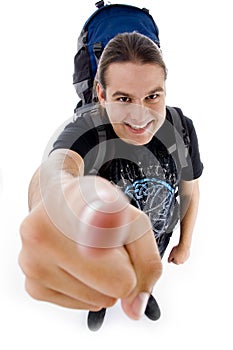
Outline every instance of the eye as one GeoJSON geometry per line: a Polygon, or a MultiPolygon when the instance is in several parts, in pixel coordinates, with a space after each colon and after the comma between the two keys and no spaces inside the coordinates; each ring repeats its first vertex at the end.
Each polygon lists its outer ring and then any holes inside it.
{"type": "Polygon", "coordinates": [[[123,96],[125,97],[121,97],[117,98],[117,101],[121,102],[128,103],[131,101],[129,97],[123,96]]]}
{"type": "Polygon", "coordinates": [[[152,94],[146,97],[146,101],[149,103],[153,103],[157,102],[157,101],[159,97],[159,95],[155,93],[156,94],[152,94]]]}

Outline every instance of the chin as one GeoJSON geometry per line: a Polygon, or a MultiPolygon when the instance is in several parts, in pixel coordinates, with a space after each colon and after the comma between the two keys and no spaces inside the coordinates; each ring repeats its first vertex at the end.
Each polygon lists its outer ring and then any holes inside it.
{"type": "Polygon", "coordinates": [[[144,145],[149,143],[151,140],[153,136],[154,135],[147,135],[149,136],[144,135],[143,136],[137,137],[130,137],[124,136],[126,137],[121,137],[122,140],[127,143],[140,146],[140,145],[144,145]]]}
{"type": "Polygon", "coordinates": [[[148,144],[151,140],[153,136],[149,136],[151,137],[145,137],[140,139],[140,138],[132,140],[132,144],[139,145],[143,145],[148,144]]]}

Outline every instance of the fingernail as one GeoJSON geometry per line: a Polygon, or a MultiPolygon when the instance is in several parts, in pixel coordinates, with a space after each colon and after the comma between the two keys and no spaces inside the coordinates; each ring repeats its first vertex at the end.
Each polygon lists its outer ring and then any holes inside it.
{"type": "Polygon", "coordinates": [[[132,309],[134,313],[136,318],[138,319],[142,317],[146,309],[148,301],[150,294],[145,292],[141,292],[143,293],[138,294],[134,301],[132,305],[132,309]]]}

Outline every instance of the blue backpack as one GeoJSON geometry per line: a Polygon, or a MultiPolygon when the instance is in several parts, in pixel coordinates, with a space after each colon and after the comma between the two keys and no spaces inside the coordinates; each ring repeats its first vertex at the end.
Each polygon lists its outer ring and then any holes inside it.
{"type": "Polygon", "coordinates": [[[160,45],[158,28],[148,10],[144,8],[142,9],[133,6],[127,5],[111,4],[113,5],[104,5],[104,1],[99,1],[96,5],[98,8],[86,22],[84,25],[78,40],[77,54],[74,59],[74,66],[73,83],[77,93],[82,101],[82,105],[92,103],[93,101],[93,83],[97,69],[98,62],[104,48],[109,41],[119,33],[136,31],[147,36],[151,39],[158,45],[160,45]]]}

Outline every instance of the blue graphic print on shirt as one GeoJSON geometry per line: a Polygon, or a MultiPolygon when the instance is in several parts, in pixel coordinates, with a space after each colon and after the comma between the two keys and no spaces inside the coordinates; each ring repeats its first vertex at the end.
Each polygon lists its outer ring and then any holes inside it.
{"type": "Polygon", "coordinates": [[[126,187],[125,194],[129,197],[136,207],[145,212],[149,217],[153,228],[154,234],[156,239],[160,237],[166,230],[169,224],[169,219],[172,215],[173,211],[172,205],[174,204],[175,194],[175,189],[170,185],[166,182],[162,180],[154,178],[146,178],[135,181],[126,187]]]}

